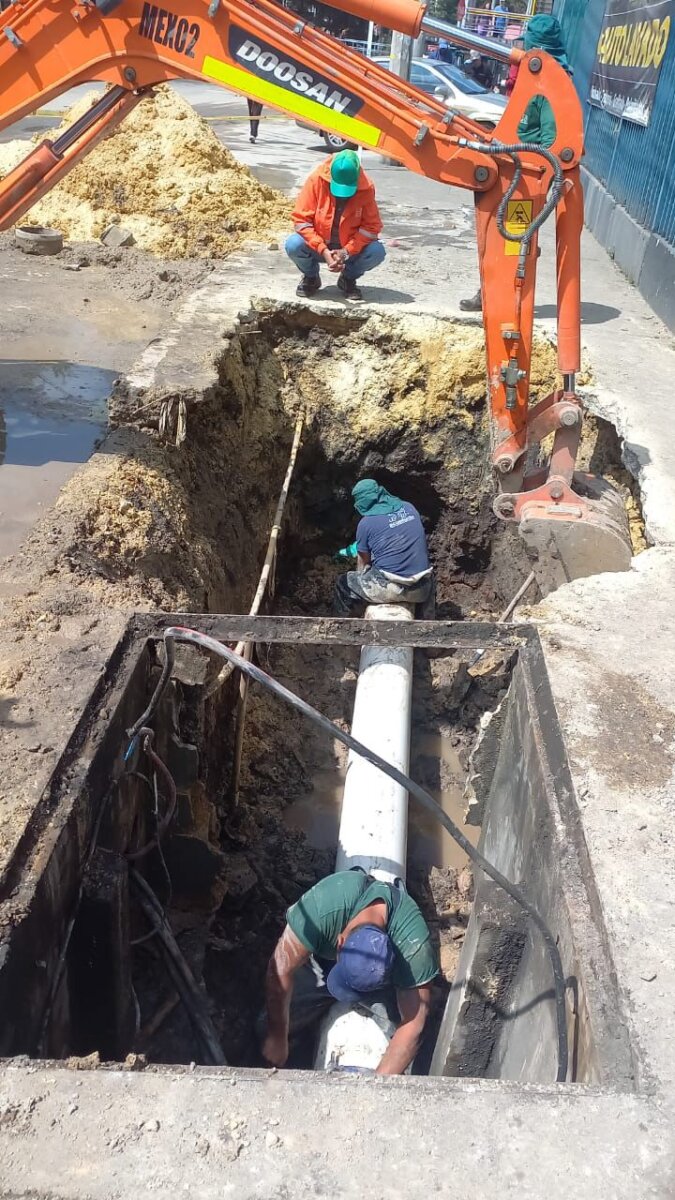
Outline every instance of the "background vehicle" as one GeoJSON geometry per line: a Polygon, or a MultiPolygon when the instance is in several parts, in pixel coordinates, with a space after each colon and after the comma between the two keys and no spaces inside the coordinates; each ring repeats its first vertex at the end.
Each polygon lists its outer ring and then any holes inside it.
{"type": "MultiPolygon", "coordinates": [[[[331,154],[347,148],[356,148],[356,143],[349,141],[339,134],[330,132],[325,130],[320,130],[319,132],[325,143],[327,149],[331,154]]],[[[297,120],[296,125],[315,134],[316,130],[314,126],[308,123],[297,120]]]]}
{"type": "MultiPolygon", "coordinates": [[[[441,61],[416,58],[411,65],[410,83],[429,95],[440,98],[465,116],[478,123],[488,130],[494,129],[507,105],[507,98],[495,92],[485,90],[458,67],[441,61]]],[[[321,130],[321,135],[330,154],[355,145],[337,134],[321,130]]],[[[373,61],[390,70],[389,57],[377,56],[373,61]]],[[[298,120],[299,127],[314,131],[314,127],[298,120]]]]}
{"type": "MultiPolygon", "coordinates": [[[[442,99],[463,115],[480,124],[487,129],[493,129],[500,119],[507,104],[507,99],[497,93],[485,90],[457,66],[436,60],[417,58],[411,64],[410,83],[427,94],[439,98],[442,91],[442,99]]],[[[388,69],[390,59],[382,57],[372,60],[388,69]]]]}

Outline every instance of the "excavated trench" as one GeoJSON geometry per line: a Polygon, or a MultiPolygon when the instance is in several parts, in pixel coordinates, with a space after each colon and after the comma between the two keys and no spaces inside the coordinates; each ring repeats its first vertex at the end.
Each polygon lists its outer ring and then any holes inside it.
{"type": "MultiPolygon", "coordinates": [[[[368,474],[417,505],[425,521],[437,578],[439,619],[494,619],[530,571],[516,533],[492,516],[481,334],[477,327],[417,317],[401,322],[386,317],[261,306],[245,316],[218,353],[219,386],[188,408],[186,438],[179,450],[157,432],[159,405],[149,402],[142,413],[122,387],[112,401],[115,430],[76,488],[66,488],[60,502],[61,552],[43,587],[81,596],[84,584],[98,603],[177,612],[246,612],[256,583],[300,405],[306,406],[307,420],[282,532],[275,591],[266,611],[309,618],[330,615],[337,568],[331,555],[354,536],[351,485],[368,474]]],[[[234,677],[210,700],[204,692],[214,668],[190,649],[179,654],[177,675],[156,719],[157,748],[174,776],[178,794],[176,814],[162,843],[137,862],[164,906],[184,956],[208,993],[211,1014],[228,1063],[261,1065],[254,1024],[262,1002],[265,965],[283,924],[285,908],[332,869],[345,756],[326,736],[256,687],[250,693],[238,798],[233,797],[234,714],[238,685],[234,677]]],[[[189,1062],[199,1057],[192,1029],[138,906],[130,901],[131,946],[102,955],[96,876],[92,865],[60,981],[47,1003],[49,1019],[36,1040],[37,1016],[5,1051],[121,1058],[134,1051],[156,1062],[189,1062]],[[111,1002],[112,979],[128,979],[128,997],[111,1002]]],[[[489,652],[467,670],[471,655],[441,650],[416,650],[411,772],[460,823],[470,753],[482,716],[497,709],[509,689],[515,651],[489,652]]],[[[426,1072],[470,916],[474,881],[464,858],[434,822],[411,811],[408,882],[432,929],[441,963],[429,1033],[416,1068],[426,1072]]],[[[343,727],[349,727],[358,667],[358,646],[275,643],[256,647],[260,665],[343,727]]],[[[97,749],[100,796],[88,791],[92,813],[104,804],[97,846],[118,856],[150,842],[154,821],[147,762],[123,766],[123,747],[108,736],[97,749]]],[[[146,650],[120,692],[118,734],[142,711],[160,668],[153,648],[146,650]]],[[[609,431],[597,423],[585,449],[588,462],[602,452],[607,473],[623,470],[609,431]]],[[[534,356],[534,400],[555,386],[554,349],[541,342],[534,356]]],[[[311,1066],[311,1045],[296,1048],[291,1066],[311,1066]]],[[[35,563],[36,541],[26,549],[25,562],[35,563]]],[[[168,798],[160,787],[159,811],[168,798]]]]}

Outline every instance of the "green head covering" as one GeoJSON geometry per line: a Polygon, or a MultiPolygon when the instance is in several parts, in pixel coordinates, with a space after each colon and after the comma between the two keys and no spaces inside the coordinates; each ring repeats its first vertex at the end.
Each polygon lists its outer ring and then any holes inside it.
{"type": "Polygon", "coordinates": [[[402,500],[390,494],[387,490],[372,479],[365,479],[358,482],[352,490],[352,495],[357,512],[362,516],[387,514],[395,512],[402,507],[402,500]]]}
{"type": "Polygon", "coordinates": [[[357,190],[361,166],[359,158],[354,150],[343,150],[334,156],[331,162],[331,175],[330,190],[333,196],[340,198],[347,198],[353,196],[357,190]]]}
{"type": "Polygon", "coordinates": [[[525,50],[542,49],[553,57],[568,71],[570,70],[560,24],[555,17],[544,14],[539,14],[531,18],[527,25],[524,38],[525,50]]]}

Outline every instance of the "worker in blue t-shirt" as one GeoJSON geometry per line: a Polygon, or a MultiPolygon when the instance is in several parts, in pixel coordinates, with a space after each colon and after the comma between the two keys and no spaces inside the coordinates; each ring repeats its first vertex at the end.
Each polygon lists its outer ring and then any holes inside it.
{"type": "Polygon", "coordinates": [[[352,491],[355,508],[361,517],[353,544],[339,551],[336,557],[342,562],[357,558],[357,568],[337,577],[335,593],[336,610],[345,616],[368,603],[394,604],[399,603],[426,604],[433,603],[433,571],[429,561],[426,538],[419,513],[412,504],[393,496],[373,479],[365,479],[357,483],[352,491]]]}

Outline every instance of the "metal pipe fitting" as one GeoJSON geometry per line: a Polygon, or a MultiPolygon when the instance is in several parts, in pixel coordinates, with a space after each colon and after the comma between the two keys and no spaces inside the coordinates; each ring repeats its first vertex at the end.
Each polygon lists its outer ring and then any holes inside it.
{"type": "Polygon", "coordinates": [[[560,422],[563,427],[570,428],[578,423],[581,415],[580,410],[570,406],[562,411],[560,415],[560,422]]]}
{"type": "Polygon", "coordinates": [[[422,20],[421,27],[422,31],[443,37],[453,44],[469,50],[477,50],[485,56],[507,64],[513,61],[511,50],[494,42],[490,39],[460,28],[442,20],[425,15],[422,20]]]}

